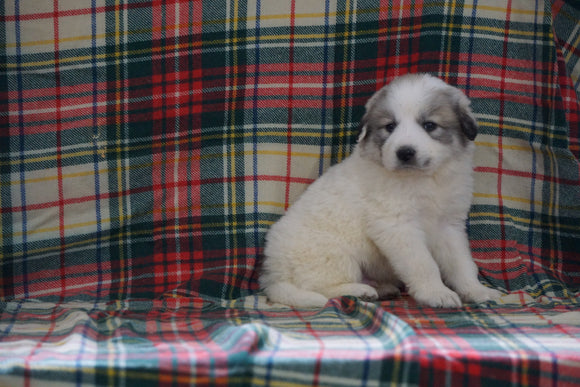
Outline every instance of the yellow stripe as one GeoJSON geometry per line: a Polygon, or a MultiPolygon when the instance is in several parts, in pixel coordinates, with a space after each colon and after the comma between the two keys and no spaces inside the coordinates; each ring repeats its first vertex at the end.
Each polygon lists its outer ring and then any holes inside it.
{"type": "MultiPolygon", "coordinates": [[[[214,205],[194,206],[193,209],[203,209],[224,207],[228,206],[241,207],[253,207],[256,203],[252,202],[245,202],[243,203],[225,203],[222,205],[214,205]]],[[[498,212],[473,212],[469,214],[472,219],[481,218],[489,218],[500,219],[498,212]]],[[[89,238],[78,242],[67,243],[67,248],[72,248],[98,242],[96,238],[89,238]]],[[[37,254],[60,250],[61,246],[53,246],[51,247],[29,250],[26,252],[33,255],[37,254]]],[[[515,216],[508,214],[504,214],[504,218],[526,225],[530,223],[530,219],[515,216]]],[[[38,229],[27,232],[27,235],[39,234],[49,232],[57,232],[60,227],[46,227],[48,228],[38,229]]],[[[237,222],[223,222],[221,223],[204,223],[204,227],[211,228],[211,227],[220,228],[228,226],[237,225],[237,222]]],[[[266,201],[260,201],[256,204],[260,206],[269,206],[284,209],[284,204],[280,202],[266,201]]],[[[134,238],[141,236],[151,235],[154,231],[152,228],[147,230],[133,231],[128,235],[134,238]]],[[[68,230],[77,227],[92,226],[96,224],[96,221],[91,221],[64,226],[68,230]]],[[[130,215],[125,218],[127,220],[137,216],[141,217],[165,211],[164,209],[157,209],[135,215],[130,215]]],[[[554,224],[535,220],[531,223],[536,226],[545,227],[547,231],[553,229],[554,224]]],[[[100,237],[99,241],[103,241],[118,240],[118,236],[110,235],[100,237]]],[[[170,229],[181,230],[186,230],[196,225],[171,226],[170,229]]],[[[580,226],[566,225],[561,227],[572,231],[580,231],[580,226]]],[[[269,226],[274,222],[267,220],[258,220],[258,224],[262,226],[269,226]]],[[[22,231],[7,235],[10,237],[20,237],[23,235],[22,231]]],[[[109,223],[119,219],[111,218],[103,219],[101,223],[109,223]]],[[[177,211],[187,211],[189,207],[177,208],[177,211]]],[[[23,252],[14,252],[14,256],[22,256],[23,252]]]]}
{"type": "MultiPolygon", "coordinates": [[[[97,223],[104,224],[111,222],[111,218],[101,219],[100,223],[96,221],[78,222],[80,223],[67,224],[63,226],[64,230],[72,230],[72,229],[97,225],[97,223]]],[[[53,227],[38,228],[27,232],[26,233],[27,236],[37,234],[57,232],[61,229],[58,225],[53,227]]],[[[22,232],[15,232],[10,235],[16,237],[21,237],[25,234],[22,232]]]]}
{"type": "MultiPolygon", "coordinates": [[[[292,151],[290,154],[291,156],[300,157],[320,158],[320,154],[318,153],[292,151]]],[[[258,150],[256,155],[270,155],[283,156],[287,156],[287,152],[281,151],[265,151],[267,150],[262,151],[258,150]]],[[[244,151],[243,154],[247,156],[254,155],[254,151],[244,151]]],[[[330,159],[332,155],[330,154],[322,154],[322,158],[326,159],[330,159]]]]}
{"type": "MultiPolygon", "coordinates": [[[[554,207],[554,204],[552,203],[540,201],[535,200],[533,201],[527,198],[515,197],[513,196],[501,195],[501,199],[505,200],[524,203],[530,205],[532,204],[546,208],[549,207],[554,207]]],[[[478,193],[473,193],[474,197],[486,198],[499,199],[500,196],[498,194],[478,193]]],[[[561,205],[556,207],[559,210],[572,210],[576,211],[580,210],[580,205],[576,205],[566,206],[561,205]]]]}
{"type": "MultiPolygon", "coordinates": [[[[58,176],[52,175],[54,176],[45,176],[37,178],[25,178],[23,183],[21,180],[12,181],[8,182],[0,182],[0,186],[17,185],[24,183],[24,184],[37,183],[48,181],[53,181],[58,180],[58,176]]],[[[85,172],[72,173],[66,174],[62,174],[62,179],[74,178],[78,177],[95,176],[95,171],[87,171],[85,172]]],[[[106,174],[112,171],[112,169],[101,169],[96,172],[98,174],[106,174]]]]}
{"type": "MultiPolygon", "coordinates": [[[[252,384],[264,386],[279,387],[307,387],[313,385],[310,383],[299,383],[294,381],[288,382],[290,381],[272,380],[270,377],[266,382],[266,379],[262,377],[256,376],[258,375],[253,375],[252,380],[252,384]]],[[[231,384],[230,378],[227,379],[231,384]]],[[[247,381],[244,382],[247,383],[247,381]]]]}
{"type": "MultiPolygon", "coordinates": [[[[252,202],[236,203],[227,203],[219,205],[196,205],[184,207],[156,209],[145,212],[141,212],[137,215],[131,216],[126,216],[125,219],[129,220],[135,217],[142,217],[147,215],[160,214],[170,210],[176,212],[185,212],[191,209],[197,210],[202,209],[207,209],[239,207],[252,207],[257,204],[259,206],[269,206],[284,209],[284,204],[279,202],[265,201],[260,201],[256,203],[252,202]]],[[[98,223],[104,225],[119,220],[119,218],[105,218],[98,222],[96,220],[69,224],[64,225],[64,230],[73,230],[77,228],[94,226],[98,223]]],[[[59,226],[45,227],[27,231],[26,234],[28,236],[46,233],[54,233],[60,230],[59,226]]],[[[223,223],[204,223],[204,227],[223,227],[226,225],[237,225],[237,222],[225,222],[223,223]]],[[[164,229],[171,230],[189,230],[193,225],[184,225],[180,226],[164,226],[164,229]]],[[[97,239],[93,238],[74,243],[67,244],[67,248],[72,246],[90,244],[89,242],[95,242],[96,244],[97,239]]],[[[17,238],[23,237],[24,233],[20,231],[7,234],[5,236],[17,238]]],[[[258,224],[266,226],[271,225],[274,221],[258,220],[258,224]]],[[[37,252],[56,250],[60,250],[60,246],[44,249],[34,250],[37,252]]],[[[111,237],[98,239],[101,241],[111,239],[111,237]]],[[[141,233],[130,233],[134,236],[141,233]]],[[[144,232],[151,234],[152,231],[144,232]]],[[[27,250],[29,253],[33,250],[27,250]]],[[[15,252],[14,255],[19,256],[15,252]]]]}
{"type": "MultiPolygon", "coordinates": [[[[577,18],[571,15],[563,9],[561,9],[559,14],[569,20],[568,21],[573,23],[573,25],[578,23],[578,22],[577,18]]],[[[574,55],[574,50],[568,50],[565,57],[566,61],[570,61],[571,59],[575,54],[574,55]]],[[[579,33],[576,39],[571,45],[573,47],[579,47],[580,45],[580,35],[579,33]]]]}
{"type": "MultiPolygon", "coordinates": [[[[55,160],[57,156],[42,156],[40,157],[28,157],[23,160],[24,164],[41,162],[55,160]]],[[[326,138],[334,137],[332,133],[316,133],[307,132],[296,134],[296,137],[307,137],[318,138],[322,136],[326,138]]],[[[61,159],[91,155],[95,152],[92,150],[69,153],[61,155],[61,159]]],[[[163,144],[166,146],[174,145],[175,146],[187,144],[194,141],[190,138],[170,141],[163,144]]],[[[258,132],[257,136],[267,137],[268,136],[282,136],[286,137],[287,133],[282,131],[276,132],[271,131],[267,132],[258,132]]],[[[152,144],[138,145],[124,148],[125,150],[132,151],[150,149],[152,144]]],[[[229,133],[230,138],[252,137],[254,133],[245,132],[229,133]]],[[[113,148],[101,149],[100,152],[114,153],[122,151],[120,147],[113,148]]],[[[220,139],[224,136],[221,134],[203,136],[203,140],[220,139]]],[[[10,161],[0,162],[0,165],[15,165],[15,159],[10,161]]],[[[203,155],[201,159],[216,157],[215,155],[203,155]]],[[[201,158],[195,156],[186,160],[197,160],[201,158]]],[[[302,153],[298,152],[297,155],[310,155],[310,153],[302,153]]],[[[223,154],[217,154],[217,157],[223,158],[223,154]]],[[[325,158],[329,158],[331,155],[324,155],[325,158]]],[[[0,185],[7,185],[5,183],[0,182],[0,185]]],[[[346,132],[341,135],[346,137],[346,132]]],[[[269,152],[260,150],[257,152],[269,152]]]]}
{"type": "MultiPolygon", "coordinates": [[[[232,79],[232,95],[230,101],[235,107],[237,96],[238,78],[237,74],[238,58],[238,51],[236,46],[237,40],[238,21],[234,19],[233,32],[234,41],[232,49],[232,59],[234,72],[232,79]]],[[[235,161],[236,157],[235,150],[235,136],[232,136],[236,130],[235,122],[236,115],[232,108],[230,111],[231,123],[229,132],[231,160],[230,172],[232,176],[236,176],[236,165],[235,161]]],[[[238,253],[237,238],[237,228],[233,227],[231,231],[233,245],[231,258],[233,267],[237,267],[237,257],[238,253]]],[[[231,195],[230,202],[236,202],[236,184],[234,182],[228,186],[231,190],[231,195]]],[[[238,0],[233,0],[234,8],[234,15],[238,15],[239,9],[238,0]]],[[[235,207],[231,207],[231,214],[235,219],[236,212],[235,207]]],[[[230,287],[230,298],[232,298],[234,287],[230,287]]],[[[227,216],[227,210],[223,213],[227,216]]]]}
{"type": "MultiPolygon", "coordinates": [[[[198,27],[210,25],[220,25],[222,24],[255,22],[258,18],[257,16],[248,16],[202,21],[204,22],[181,23],[146,29],[146,28],[123,32],[130,35],[137,34],[149,34],[156,32],[181,29],[193,26],[198,27]]],[[[351,13],[356,15],[369,14],[374,14],[386,9],[384,8],[374,8],[358,10],[353,10],[349,6],[345,12],[330,12],[327,14],[322,12],[300,13],[295,14],[295,19],[314,18],[334,17],[341,16],[348,17],[351,13]]],[[[105,33],[93,35],[83,35],[58,39],[59,43],[105,39],[108,37],[116,36],[117,32],[112,33],[105,33]]],[[[35,41],[15,43],[0,44],[0,47],[7,48],[25,47],[29,46],[42,45],[54,46],[55,42],[54,38],[35,41]]],[[[260,15],[259,20],[287,20],[291,16],[288,14],[274,14],[270,15],[260,15]]],[[[511,9],[510,12],[516,14],[545,16],[543,11],[516,9],[511,9]]],[[[478,5],[477,9],[505,14],[508,8],[502,7],[498,7],[478,5]]],[[[504,29],[499,28],[475,26],[474,27],[496,32],[504,32],[504,29]]],[[[444,1],[435,3],[430,3],[429,6],[441,7],[445,5],[444,1]]],[[[534,35],[534,32],[514,30],[515,32],[528,35],[534,35]]],[[[394,8],[395,10],[402,9],[412,9],[411,5],[394,8]]],[[[473,9],[473,5],[465,5],[463,8],[467,10],[473,9]]],[[[433,23],[431,24],[424,24],[423,26],[441,25],[433,23]]],[[[313,36],[323,36],[321,35],[310,35],[313,36]]]]}
{"type": "MultiPolygon", "coordinates": [[[[550,242],[549,246],[547,246],[550,253],[550,270],[555,270],[554,265],[557,260],[556,253],[558,249],[558,242],[554,239],[557,239],[556,234],[560,234],[560,230],[562,225],[556,223],[552,226],[553,228],[549,234],[550,238],[550,242]]],[[[551,149],[547,149],[546,154],[550,161],[548,164],[549,166],[549,176],[557,176],[555,171],[556,159],[555,155],[551,149]]],[[[556,184],[549,184],[549,202],[554,204],[559,203],[559,199],[556,193],[556,184]]],[[[548,216],[553,218],[555,210],[554,205],[548,207],[548,216]]],[[[580,227],[576,228],[580,230],[580,227]]]]}
{"type": "MultiPolygon", "coordinates": [[[[122,86],[121,69],[121,64],[120,55],[122,54],[119,49],[121,46],[120,42],[121,38],[120,27],[121,21],[120,16],[119,0],[117,0],[115,10],[115,48],[116,54],[115,67],[116,87],[115,100],[116,122],[116,145],[117,149],[121,150],[122,128],[122,122],[121,118],[122,110],[122,97],[121,90],[122,86]]],[[[124,246],[126,242],[124,227],[126,219],[124,212],[124,197],[119,195],[118,200],[119,209],[118,207],[119,215],[118,220],[120,233],[119,244],[118,248],[119,254],[118,258],[120,263],[119,280],[120,298],[124,297],[123,289],[127,281],[125,269],[125,261],[124,246]]],[[[124,175],[122,165],[124,159],[117,157],[117,192],[123,192],[123,177],[124,175]]],[[[109,377],[114,377],[113,372],[109,370],[109,377]]]]}
{"type": "MultiPolygon", "coordinates": [[[[575,54],[575,51],[573,50],[568,50],[568,51],[565,57],[568,63],[575,54]]],[[[573,47],[579,47],[580,45],[580,33],[577,38],[571,45],[573,47]]]]}
{"type": "MultiPolygon", "coordinates": [[[[154,48],[150,48],[105,54],[100,54],[93,56],[79,56],[59,59],[59,64],[76,63],[83,61],[87,61],[107,59],[113,57],[142,55],[158,53],[162,50],[171,51],[176,51],[186,48],[202,47],[202,41],[190,43],[177,44],[154,48]]],[[[298,34],[293,36],[294,40],[307,40],[329,38],[344,38],[346,41],[353,33],[346,31],[342,33],[298,34]]],[[[203,41],[203,45],[226,45],[255,42],[258,38],[254,36],[239,38],[235,36],[228,39],[209,40],[203,41]]],[[[17,68],[42,66],[55,64],[55,60],[40,61],[22,62],[17,64],[13,63],[1,64],[0,68],[14,69],[17,68]]],[[[41,45],[50,45],[55,43],[55,40],[36,41],[15,43],[8,43],[0,46],[0,47],[11,48],[41,45]]],[[[461,26],[462,29],[467,29],[485,33],[494,32],[500,34],[506,31],[501,28],[482,26],[461,26]]],[[[290,34],[273,34],[271,35],[260,35],[260,41],[289,40],[290,34]]],[[[121,35],[128,36],[147,33],[147,35],[162,29],[153,27],[152,29],[142,29],[123,32],[121,35]]],[[[367,30],[358,30],[355,36],[360,37],[367,35],[372,36],[386,32],[386,29],[371,29],[367,30]]],[[[510,29],[510,35],[535,36],[534,32],[512,29],[510,29]]],[[[76,40],[81,41],[92,40],[91,36],[79,36],[81,37],[70,38],[59,40],[59,42],[76,40]]],[[[120,33],[110,33],[106,34],[100,34],[96,37],[100,39],[110,37],[114,37],[118,39],[120,33]]],[[[400,26],[391,28],[391,32],[403,31],[410,30],[410,27],[400,26]]],[[[422,26],[426,28],[440,26],[440,23],[426,23],[422,26]]],[[[164,26],[164,30],[179,28],[178,24],[173,26],[164,26]]],[[[452,28],[456,28],[453,24],[452,28]]]]}
{"type": "MultiPolygon", "coordinates": [[[[529,15],[537,15],[543,17],[545,13],[543,12],[545,11],[527,10],[514,8],[510,8],[510,13],[516,14],[529,15]]],[[[478,5],[477,8],[478,9],[496,12],[503,14],[507,14],[507,8],[505,7],[478,5]]],[[[464,8],[469,9],[473,9],[473,5],[465,5],[464,8]]]]}
{"type": "MultiPolygon", "coordinates": [[[[163,47],[159,47],[127,51],[124,55],[131,55],[153,53],[164,51],[176,50],[184,48],[202,47],[202,41],[179,44],[167,45],[163,47]]],[[[248,43],[257,41],[257,37],[251,36],[240,38],[236,36],[227,39],[207,40],[203,41],[203,45],[225,45],[235,43],[248,43]]],[[[314,33],[308,34],[295,34],[293,38],[299,40],[320,39],[326,36],[333,38],[348,37],[353,33],[345,31],[346,32],[321,34],[314,33]]],[[[44,45],[49,46],[54,46],[56,39],[24,42],[0,44],[0,48],[12,48],[44,45]]],[[[156,32],[171,30],[182,27],[186,27],[187,25],[169,25],[162,28],[139,29],[124,32],[120,35],[127,36],[142,34],[150,34],[156,32]]],[[[118,57],[124,54],[121,51],[108,54],[101,54],[94,56],[80,56],[68,58],[64,58],[58,63],[77,62],[81,60],[103,59],[109,57],[118,57]]],[[[484,32],[494,32],[500,34],[506,32],[503,28],[484,26],[462,26],[459,28],[484,32]]],[[[260,41],[289,40],[290,34],[272,34],[270,35],[260,35],[260,41]]],[[[386,32],[387,28],[379,29],[356,30],[356,36],[375,35],[386,32]]],[[[58,43],[77,41],[90,41],[94,39],[89,34],[76,37],[58,39],[58,43]]],[[[537,36],[534,32],[512,29],[509,35],[537,36]]],[[[394,26],[389,28],[391,32],[409,31],[413,27],[405,26],[394,26]]],[[[95,35],[95,40],[104,39],[111,37],[118,37],[114,32],[95,35]]],[[[41,61],[39,62],[24,62],[35,65],[55,63],[53,61],[41,61]]],[[[425,23],[422,27],[436,27],[442,25],[439,23],[425,23]]],[[[7,68],[16,68],[18,64],[5,64],[7,68]]],[[[452,29],[457,26],[451,25],[452,29]]]]}
{"type": "MultiPolygon", "coordinates": [[[[203,385],[218,385],[241,384],[247,384],[247,376],[211,376],[199,375],[191,376],[186,374],[180,375],[176,373],[169,373],[160,375],[158,371],[144,369],[135,371],[121,367],[115,367],[113,364],[117,356],[118,350],[114,349],[116,340],[107,340],[109,353],[109,362],[110,368],[107,372],[108,377],[112,380],[135,380],[144,381],[148,380],[164,385],[174,383],[182,385],[190,385],[194,382],[203,385]]],[[[280,382],[268,379],[267,386],[302,387],[308,387],[312,384],[297,383],[293,382],[280,382]]],[[[110,332],[114,332],[119,327],[116,325],[119,319],[113,318],[107,318],[106,324],[110,332]]],[[[48,365],[42,369],[72,372],[72,368],[61,366],[54,366],[48,365]]],[[[265,379],[253,374],[252,379],[252,383],[258,383],[262,385],[266,385],[265,379]]],[[[115,310],[124,310],[123,300],[114,300],[115,310]]],[[[83,373],[96,375],[95,368],[86,367],[83,373]]],[[[114,383],[109,384],[114,386],[114,383]]]]}
{"type": "Polygon", "coordinates": [[[55,39],[51,39],[32,41],[23,42],[17,43],[7,43],[3,45],[0,45],[0,47],[9,48],[24,47],[41,45],[54,46],[57,41],[60,44],[68,42],[83,41],[89,41],[103,39],[110,36],[114,36],[113,32],[108,34],[104,33],[102,34],[98,34],[93,37],[92,35],[83,35],[72,37],[55,39]]]}
{"type": "MultiPolygon", "coordinates": [[[[216,204],[210,205],[197,205],[174,209],[177,211],[186,211],[189,209],[208,209],[230,207],[252,207],[256,205],[261,206],[270,206],[280,208],[284,208],[284,203],[280,202],[270,201],[260,201],[256,202],[231,203],[216,204]]],[[[158,211],[161,212],[161,210],[158,211]]]]}
{"type": "MultiPolygon", "coordinates": [[[[346,90],[347,87],[348,63],[350,63],[348,56],[349,52],[348,46],[349,47],[348,41],[351,35],[351,31],[349,30],[350,22],[350,14],[355,11],[351,10],[351,5],[350,0],[348,0],[345,5],[344,19],[345,21],[344,25],[343,42],[344,51],[343,56],[343,63],[342,70],[343,70],[341,91],[342,95],[347,96],[348,94],[346,90]]],[[[346,119],[346,104],[343,96],[341,102],[340,113],[341,131],[344,132],[346,119]]],[[[338,162],[342,161],[343,156],[343,152],[337,152],[338,154],[336,156],[338,162]]],[[[344,145],[343,141],[340,145],[344,145]]]]}
{"type": "MultiPolygon", "coordinates": [[[[502,28],[486,26],[471,26],[468,28],[473,28],[474,31],[483,32],[494,32],[498,34],[502,34],[507,31],[502,28]]],[[[515,29],[509,29],[508,31],[510,36],[512,37],[515,35],[529,36],[531,37],[536,36],[539,34],[532,31],[528,31],[515,29]]],[[[462,29],[467,29],[467,27],[463,26],[462,29]]]]}
{"type": "MultiPolygon", "coordinates": [[[[211,159],[223,159],[223,154],[211,154],[202,156],[182,157],[170,160],[139,164],[132,164],[121,169],[128,171],[149,168],[162,165],[168,165],[172,163],[179,163],[211,159]]],[[[28,178],[23,181],[19,180],[0,182],[0,186],[10,186],[23,184],[35,183],[58,180],[58,176],[46,176],[35,178],[28,178]]],[[[96,171],[91,171],[63,174],[63,179],[91,176],[97,174],[102,175],[120,171],[118,168],[107,168],[96,171]]],[[[284,151],[264,150],[258,150],[256,155],[266,155],[287,157],[288,153],[284,151]]],[[[320,158],[320,153],[302,152],[290,152],[291,157],[306,157],[316,159],[320,158]]],[[[256,153],[252,151],[233,152],[234,156],[252,156],[256,153]]],[[[325,159],[330,159],[332,154],[325,154],[321,157],[325,159]]],[[[55,159],[56,157],[49,158],[45,157],[43,160],[55,159]]],[[[86,154],[92,154],[92,152],[86,152],[86,154]]],[[[34,160],[30,160],[26,162],[34,162],[34,160]]],[[[78,154],[73,155],[78,157],[78,154]]]]}
{"type": "MultiPolygon", "coordinates": [[[[530,199],[511,196],[501,195],[502,200],[506,200],[511,201],[524,203],[530,205],[533,203],[535,205],[544,207],[549,205],[547,202],[546,204],[541,201],[535,201],[537,200],[531,201],[530,199]]],[[[500,196],[497,194],[474,193],[473,194],[474,198],[475,197],[482,198],[488,198],[499,199],[500,196]]]]}
{"type": "MultiPolygon", "coordinates": [[[[524,126],[505,124],[505,123],[501,125],[505,129],[507,129],[528,134],[532,133],[532,129],[529,128],[524,126]]],[[[498,122],[480,121],[480,125],[485,126],[496,128],[499,128],[499,124],[498,122]]],[[[549,137],[551,138],[563,140],[567,140],[569,138],[568,137],[564,135],[560,135],[551,133],[549,137]]]]}
{"type": "MultiPolygon", "coordinates": [[[[489,217],[490,218],[500,219],[500,214],[497,212],[471,212],[470,215],[471,218],[479,218],[477,217],[485,218],[489,217]]],[[[503,213],[503,217],[519,223],[529,224],[531,219],[514,216],[508,213],[503,213]]],[[[546,225],[546,223],[542,224],[542,222],[536,219],[532,221],[532,224],[538,226],[546,225]]],[[[551,223],[548,224],[551,228],[554,225],[551,223]]]]}
{"type": "MultiPolygon", "coordinates": [[[[503,144],[502,145],[502,149],[506,149],[513,150],[530,152],[530,154],[533,150],[531,146],[508,145],[503,144]]],[[[493,148],[497,148],[500,146],[496,143],[476,141],[475,142],[476,146],[480,146],[493,148]]]]}
{"type": "MultiPolygon", "coordinates": [[[[555,235],[559,232],[555,229],[556,224],[549,222],[542,222],[536,219],[532,221],[528,218],[524,218],[516,216],[507,213],[503,213],[503,217],[511,220],[515,222],[527,225],[531,223],[536,226],[544,228],[543,232],[547,232],[551,235],[555,235]]],[[[499,213],[495,212],[472,212],[469,217],[476,218],[483,218],[487,217],[491,218],[500,219],[499,213]]],[[[580,226],[568,225],[564,225],[560,224],[558,228],[563,228],[572,231],[580,231],[580,226]]]]}
{"type": "MultiPolygon", "coordinates": [[[[161,165],[165,165],[172,162],[174,163],[214,159],[223,159],[223,154],[219,153],[206,155],[181,157],[163,162],[159,161],[155,162],[140,164],[132,164],[123,168],[127,171],[161,165]]],[[[288,152],[271,150],[257,150],[256,155],[277,156],[288,156],[288,152]]],[[[36,178],[23,180],[26,183],[35,183],[43,181],[49,181],[56,180],[57,176],[45,176],[36,178]]],[[[311,152],[290,152],[291,156],[301,157],[320,158],[320,154],[311,152]]],[[[65,178],[85,176],[94,176],[96,171],[88,171],[86,172],[70,173],[63,175],[65,178]]],[[[25,164],[41,161],[46,161],[55,160],[56,156],[52,157],[44,157],[28,160],[24,160],[25,164]]],[[[92,152],[79,152],[73,154],[63,155],[62,159],[92,154],[92,152]]],[[[8,186],[22,183],[21,179],[12,181],[0,181],[0,186],[8,186]]],[[[247,156],[254,156],[254,151],[247,150],[240,152],[234,152],[233,155],[238,156],[242,155],[247,156]]],[[[97,170],[98,174],[114,172],[118,172],[117,168],[106,168],[97,170]]],[[[329,153],[324,153],[321,158],[329,159],[333,156],[329,153]]],[[[110,150],[110,152],[115,152],[115,150],[110,150]]]]}

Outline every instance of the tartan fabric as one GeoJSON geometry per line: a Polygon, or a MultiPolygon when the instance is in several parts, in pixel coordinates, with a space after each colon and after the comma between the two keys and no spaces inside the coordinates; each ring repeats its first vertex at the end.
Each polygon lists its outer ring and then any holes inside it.
{"type": "Polygon", "coordinates": [[[392,77],[406,72],[429,71],[464,89],[470,96],[481,127],[476,160],[476,191],[469,225],[475,257],[485,278],[496,287],[569,300],[580,283],[579,232],[578,138],[577,51],[578,29],[570,25],[575,9],[565,4],[514,3],[509,6],[442,4],[381,7],[373,2],[304,4],[290,2],[287,9],[267,2],[211,4],[199,2],[106,3],[89,8],[63,3],[6,3],[3,27],[7,41],[2,146],[2,298],[7,300],[34,297],[48,300],[149,298],[182,289],[230,300],[256,291],[256,266],[265,230],[321,172],[350,153],[365,100],[392,77]],[[555,39],[554,30],[565,34],[555,39]]]}
{"type": "Polygon", "coordinates": [[[343,1],[178,1],[60,0],[27,2],[16,0],[0,4],[0,285],[0,385],[28,385],[60,379],[59,385],[190,384],[382,384],[478,385],[490,383],[531,385],[580,384],[580,314],[580,186],[579,182],[580,132],[580,9],[573,1],[399,2],[356,0],[343,1]],[[467,92],[480,125],[476,155],[474,202],[468,223],[474,257],[485,282],[511,293],[495,304],[452,311],[421,308],[407,298],[371,305],[349,298],[334,300],[321,312],[292,310],[266,304],[257,294],[257,272],[265,231],[319,174],[350,154],[366,98],[395,76],[420,71],[433,73],[467,92]]]}
{"type": "Polygon", "coordinates": [[[31,380],[42,385],[56,379],[60,385],[148,385],[293,385],[297,386],[410,385],[511,385],[542,386],[579,384],[580,340],[579,311],[570,311],[564,307],[538,304],[514,309],[512,305],[499,305],[490,313],[475,307],[466,307],[461,312],[418,307],[412,299],[405,298],[377,305],[347,297],[332,300],[321,310],[297,310],[269,306],[263,297],[252,296],[235,301],[216,303],[199,300],[173,298],[143,301],[125,301],[100,304],[77,302],[58,305],[39,302],[12,302],[0,316],[0,331],[9,332],[8,340],[0,341],[0,372],[11,374],[0,377],[0,382],[12,386],[22,385],[21,380],[31,380]],[[36,329],[48,321],[47,330],[36,329]]]}

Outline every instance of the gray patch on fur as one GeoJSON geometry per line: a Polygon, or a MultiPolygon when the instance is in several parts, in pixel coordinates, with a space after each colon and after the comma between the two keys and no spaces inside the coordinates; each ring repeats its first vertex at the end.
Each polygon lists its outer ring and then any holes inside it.
{"type": "Polygon", "coordinates": [[[384,107],[375,102],[385,99],[389,90],[388,86],[375,93],[367,103],[367,110],[361,121],[359,127],[362,135],[363,131],[366,131],[364,137],[359,138],[361,149],[363,154],[370,158],[380,162],[381,157],[380,152],[381,147],[387,140],[390,134],[385,128],[389,123],[394,123],[394,114],[384,107]]]}
{"type": "Polygon", "coordinates": [[[459,90],[449,87],[449,89],[445,89],[438,92],[427,104],[422,115],[418,119],[419,125],[423,125],[424,122],[431,121],[438,125],[439,128],[429,134],[432,138],[445,144],[452,144],[454,137],[458,139],[461,145],[466,146],[469,140],[474,140],[477,133],[477,125],[470,112],[467,107],[461,107],[461,98],[465,98],[459,90]]]}

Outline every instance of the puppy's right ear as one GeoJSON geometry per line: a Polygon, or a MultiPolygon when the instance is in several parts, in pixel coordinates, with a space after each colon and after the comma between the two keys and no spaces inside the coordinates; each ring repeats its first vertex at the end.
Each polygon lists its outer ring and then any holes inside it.
{"type": "Polygon", "coordinates": [[[358,129],[359,135],[358,133],[357,143],[361,142],[366,136],[367,134],[367,118],[365,113],[359,125],[357,131],[358,129]]]}

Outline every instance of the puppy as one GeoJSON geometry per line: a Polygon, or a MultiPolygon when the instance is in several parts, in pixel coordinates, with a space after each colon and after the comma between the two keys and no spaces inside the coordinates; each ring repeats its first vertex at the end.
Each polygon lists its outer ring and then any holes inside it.
{"type": "Polygon", "coordinates": [[[259,284],[271,301],[301,307],[322,307],[331,298],[348,295],[371,301],[398,295],[400,287],[405,286],[418,303],[434,307],[461,307],[462,301],[478,303],[498,298],[502,293],[486,287],[478,281],[478,270],[472,259],[465,227],[472,194],[472,161],[477,125],[469,106],[470,102],[463,92],[426,73],[399,77],[373,95],[367,103],[360,127],[358,142],[351,155],[342,162],[330,168],[312,184],[267,233],[264,252],[265,258],[259,284]]]}

